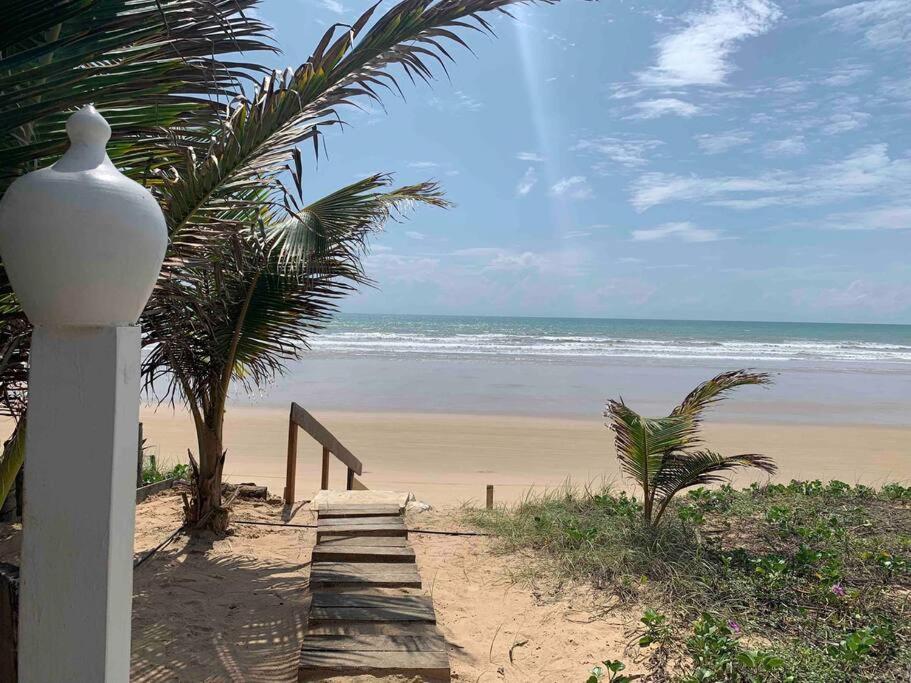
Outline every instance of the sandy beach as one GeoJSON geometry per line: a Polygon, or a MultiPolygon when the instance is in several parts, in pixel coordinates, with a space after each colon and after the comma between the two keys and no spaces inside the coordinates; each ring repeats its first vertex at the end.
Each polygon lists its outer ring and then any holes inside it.
{"type": "MultiPolygon", "coordinates": [[[[368,488],[413,491],[418,498],[436,506],[456,505],[471,500],[482,501],[486,484],[494,484],[497,502],[514,502],[531,490],[557,487],[568,481],[578,484],[607,480],[623,485],[613,452],[612,437],[599,418],[544,418],[531,416],[450,414],[403,412],[345,412],[313,410],[314,414],[366,465],[362,480],[368,488]]],[[[705,428],[708,445],[724,453],[759,452],[774,456],[780,468],[777,479],[838,479],[872,485],[911,479],[911,428],[871,425],[715,422],[709,420],[705,428]]],[[[285,409],[237,407],[230,409],[226,421],[226,475],[229,482],[255,481],[280,496],[284,486],[288,413],[285,409]]],[[[185,413],[146,407],[141,413],[148,445],[165,462],[185,461],[187,448],[196,449],[192,422],[185,413]]],[[[319,484],[320,447],[302,433],[299,442],[297,499],[311,498],[319,484]]],[[[343,487],[344,469],[334,458],[329,485],[343,487]]],[[[745,475],[734,482],[745,485],[753,480],[745,475]]]]}

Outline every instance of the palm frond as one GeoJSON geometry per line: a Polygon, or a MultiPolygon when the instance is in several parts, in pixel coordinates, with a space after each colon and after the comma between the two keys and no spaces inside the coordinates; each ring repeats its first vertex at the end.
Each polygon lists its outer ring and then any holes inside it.
{"type": "Polygon", "coordinates": [[[0,35],[0,133],[0,194],[16,175],[58,157],[66,148],[65,121],[72,109],[93,102],[113,127],[113,139],[108,151],[115,163],[130,175],[141,175],[168,155],[168,147],[159,145],[165,128],[186,127],[208,131],[217,119],[217,98],[230,99],[240,89],[240,82],[264,71],[258,64],[236,59],[236,54],[275,49],[267,38],[268,26],[244,12],[259,0],[169,0],[49,0],[40,3],[16,0],[4,5],[4,20],[0,35]]]}
{"type": "MultiPolygon", "coordinates": [[[[166,210],[174,255],[179,255],[184,248],[212,236],[220,227],[216,208],[235,207],[238,190],[268,187],[275,210],[286,208],[288,215],[294,215],[301,184],[300,144],[309,143],[318,157],[320,136],[327,126],[344,125],[341,111],[363,99],[381,102],[381,91],[402,92],[393,70],[399,68],[412,79],[433,79],[433,67],[453,59],[445,44],[468,45],[457,33],[468,28],[490,33],[491,27],[482,15],[525,0],[404,0],[390,9],[367,29],[377,5],[367,10],[350,26],[335,25],[326,32],[304,65],[265,77],[249,98],[241,97],[232,102],[221,125],[226,134],[220,135],[205,155],[168,170],[174,180],[161,186],[161,199],[166,210]],[[281,178],[289,171],[296,187],[289,189],[281,178]]],[[[533,0],[550,5],[558,0],[533,0]]]]}
{"type": "Polygon", "coordinates": [[[691,444],[696,435],[696,427],[691,420],[681,417],[647,418],[640,415],[628,407],[621,401],[610,400],[604,415],[610,419],[610,427],[615,434],[615,445],[618,459],[624,472],[645,487],[648,493],[653,489],[656,478],[660,475],[666,455],[685,448],[691,444]]]}
{"type": "Polygon", "coordinates": [[[0,505],[4,501],[15,483],[16,478],[24,461],[25,453],[26,429],[26,422],[24,418],[18,421],[12,434],[5,443],[0,458],[0,505]]]}
{"type": "Polygon", "coordinates": [[[681,490],[695,486],[704,486],[727,481],[727,475],[735,470],[743,468],[755,468],[772,475],[777,471],[777,466],[770,457],[759,454],[742,454],[725,456],[710,450],[676,452],[668,455],[665,459],[660,475],[654,483],[660,502],[655,519],[655,525],[659,521],[671,499],[681,490]]]}
{"type": "Polygon", "coordinates": [[[695,419],[700,419],[703,411],[711,405],[724,399],[727,393],[740,386],[753,385],[767,385],[772,383],[772,376],[768,373],[741,369],[722,373],[702,383],[689,393],[685,398],[672,412],[672,416],[688,415],[695,419]]]}
{"type": "Polygon", "coordinates": [[[176,391],[203,405],[214,396],[224,394],[232,378],[258,387],[282,371],[285,363],[299,357],[311,335],[323,327],[335,312],[338,300],[369,281],[360,264],[370,234],[382,228],[386,221],[416,203],[448,207],[434,182],[381,191],[391,180],[389,176],[375,174],[317,200],[298,212],[296,218],[273,223],[260,223],[257,214],[249,215],[236,231],[200,248],[205,257],[188,259],[173,265],[158,285],[143,316],[148,352],[143,368],[147,391],[173,399],[176,391]]]}

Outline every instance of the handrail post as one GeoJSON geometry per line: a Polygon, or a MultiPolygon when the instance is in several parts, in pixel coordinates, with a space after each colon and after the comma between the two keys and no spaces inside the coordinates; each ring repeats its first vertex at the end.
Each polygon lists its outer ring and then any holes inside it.
{"type": "Polygon", "coordinates": [[[292,409],[292,414],[289,418],[288,445],[287,454],[286,484],[284,494],[284,500],[287,505],[291,505],[294,503],[296,474],[297,444],[298,427],[294,422],[292,409]]]}
{"type": "Polygon", "coordinates": [[[354,471],[349,467],[347,468],[346,485],[346,490],[350,491],[353,490],[354,476],[354,471]]]}
{"type": "Polygon", "coordinates": [[[328,490],[329,486],[329,473],[330,449],[324,446],[322,450],[322,460],[321,483],[321,490],[328,490]]]}

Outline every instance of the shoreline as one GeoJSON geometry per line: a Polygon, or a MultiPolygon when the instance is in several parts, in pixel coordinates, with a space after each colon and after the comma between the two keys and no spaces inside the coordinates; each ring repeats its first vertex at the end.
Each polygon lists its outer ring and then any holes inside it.
{"type": "MultiPolygon", "coordinates": [[[[608,480],[625,489],[613,450],[612,437],[600,417],[544,417],[507,414],[472,414],[448,412],[311,410],[364,464],[363,484],[372,489],[409,491],[434,506],[454,506],[470,500],[483,501],[486,484],[494,484],[496,503],[514,503],[528,491],[561,488],[568,480],[580,485],[608,480]]],[[[774,457],[780,468],[775,481],[795,479],[835,479],[874,486],[911,480],[911,428],[876,424],[856,425],[710,421],[705,424],[706,444],[724,453],[761,452],[774,457]]],[[[226,415],[225,445],[228,452],[225,469],[226,480],[234,482],[251,481],[267,485],[272,493],[281,495],[285,481],[288,409],[282,408],[235,406],[226,415]]],[[[186,448],[196,450],[192,419],[184,412],[143,407],[142,416],[147,441],[162,462],[186,461],[186,448]]],[[[298,499],[310,498],[318,489],[320,449],[316,442],[300,433],[296,485],[298,499]]],[[[344,467],[333,458],[330,469],[330,487],[344,487],[344,467]]],[[[747,473],[734,478],[735,487],[767,479],[747,473]]]]}

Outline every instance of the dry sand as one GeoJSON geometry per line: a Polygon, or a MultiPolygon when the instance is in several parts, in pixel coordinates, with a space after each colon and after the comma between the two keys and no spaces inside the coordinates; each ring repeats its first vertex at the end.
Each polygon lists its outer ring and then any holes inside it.
{"type": "MultiPolygon", "coordinates": [[[[621,484],[610,435],[600,418],[582,419],[422,413],[357,413],[314,411],[315,415],[365,464],[363,483],[371,489],[405,490],[436,506],[483,500],[486,484],[494,484],[497,502],[514,502],[530,489],[559,486],[568,480],[578,484],[608,480],[621,484]]],[[[871,484],[911,480],[911,428],[870,425],[820,425],[710,422],[706,424],[707,445],[724,453],[759,452],[774,456],[780,469],[777,479],[833,479],[871,484]]],[[[242,407],[230,410],[226,422],[226,475],[231,482],[255,481],[281,496],[285,480],[287,411],[275,409],[242,407]]],[[[186,448],[196,449],[191,419],[179,411],[143,409],[142,417],[148,442],[165,461],[185,460],[186,448]]],[[[299,437],[297,499],[311,498],[319,484],[320,447],[303,433],[299,437]]],[[[344,487],[344,468],[333,458],[330,487],[344,487]]],[[[735,482],[743,485],[752,480],[746,475],[735,482]]]]}
{"type": "MultiPolygon", "coordinates": [[[[310,556],[315,540],[314,530],[233,524],[228,537],[178,538],[134,571],[134,587],[131,680],[138,683],[191,682],[279,683],[295,681],[298,651],[305,631],[309,600],[308,583],[310,556]]],[[[637,611],[624,623],[621,616],[597,607],[590,590],[565,587],[564,594],[544,598],[537,588],[511,580],[522,567],[523,558],[494,556],[485,538],[411,534],[425,591],[433,597],[439,626],[449,644],[453,681],[539,681],[545,683],[584,679],[594,662],[622,657],[637,611]]],[[[180,499],[175,492],[164,492],[137,506],[136,553],[155,547],[180,525],[180,499]]],[[[235,520],[281,521],[281,505],[238,500],[233,507],[235,520]]],[[[455,514],[435,512],[409,515],[408,527],[453,530],[460,528],[455,514]]],[[[0,524],[0,560],[18,563],[19,525],[0,524]]],[[[311,513],[301,509],[294,518],[294,523],[312,523],[311,513]]]]}

